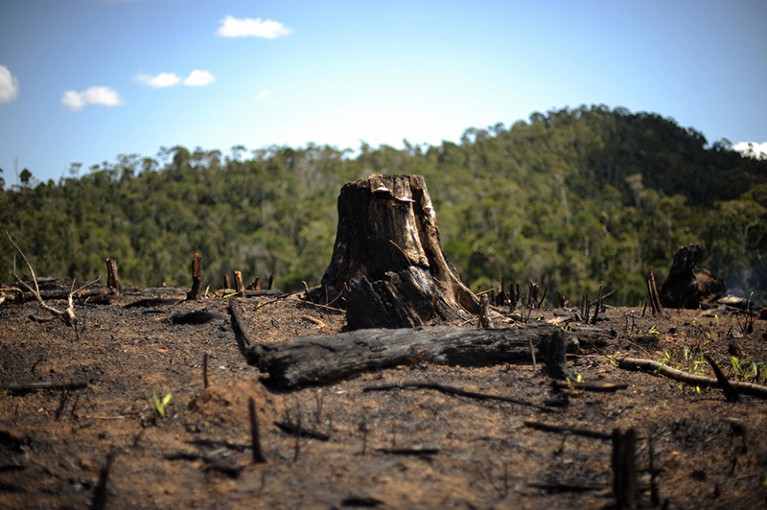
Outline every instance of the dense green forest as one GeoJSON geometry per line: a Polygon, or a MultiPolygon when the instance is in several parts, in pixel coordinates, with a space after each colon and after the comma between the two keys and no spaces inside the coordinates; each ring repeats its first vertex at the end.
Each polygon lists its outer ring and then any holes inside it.
{"type": "MultiPolygon", "coordinates": [[[[435,147],[404,143],[404,149],[364,144],[356,151],[312,145],[302,148],[275,146],[249,152],[239,145],[226,152],[163,146],[155,158],[131,154],[85,169],[73,163],[67,179],[37,183],[33,170],[22,172],[20,185],[0,191],[0,223],[23,248],[38,274],[90,280],[105,272],[105,257],[116,257],[125,284],[143,287],[166,285],[187,287],[191,282],[189,265],[195,251],[202,253],[204,283],[219,289],[225,272],[242,269],[248,279],[273,273],[276,285],[287,290],[317,284],[330,260],[336,225],[336,200],[342,184],[371,173],[424,175],[435,205],[443,248],[466,282],[475,290],[497,286],[502,275],[509,282],[537,281],[553,297],[559,292],[578,300],[585,292],[594,295],[600,285],[615,292],[610,302],[633,305],[644,301],[646,272],[653,270],[662,282],[678,246],[698,242],[705,252],[704,264],[725,279],[729,291],[767,299],[767,161],[741,156],[726,140],[709,144],[702,134],[654,113],[634,113],[601,105],[531,114],[530,120],[465,131],[459,143],[445,142],[435,147]]],[[[0,280],[10,281],[14,251],[8,240],[0,241],[0,280]]]]}

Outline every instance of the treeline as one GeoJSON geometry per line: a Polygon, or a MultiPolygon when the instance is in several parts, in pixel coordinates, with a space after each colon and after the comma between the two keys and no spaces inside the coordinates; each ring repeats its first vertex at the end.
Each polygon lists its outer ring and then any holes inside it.
{"type": "MultiPolygon", "coordinates": [[[[190,285],[189,263],[195,251],[203,254],[203,281],[218,289],[226,272],[242,270],[249,279],[274,273],[276,285],[287,290],[318,283],[329,261],[335,234],[337,194],[344,183],[372,173],[424,174],[437,212],[443,248],[466,282],[476,290],[497,286],[502,275],[510,282],[536,281],[552,298],[560,293],[578,301],[583,294],[595,295],[600,285],[615,291],[612,302],[633,305],[644,301],[646,272],[653,270],[662,282],[678,246],[698,242],[706,253],[705,265],[724,278],[730,290],[745,296],[767,299],[767,161],[744,157],[731,149],[726,139],[709,145],[701,133],[655,114],[594,106],[532,114],[529,121],[465,131],[460,143],[444,142],[439,146],[372,147],[363,143],[357,153],[326,146],[272,147],[249,152],[237,145],[228,153],[180,147],[162,148],[155,158],[126,154],[82,172],[81,164],[73,164],[68,178],[39,184],[29,171],[19,186],[0,192],[0,223],[24,249],[39,274],[88,280],[104,273],[106,256],[116,257],[124,283],[141,287],[190,285]]],[[[0,242],[2,279],[10,282],[14,251],[9,242],[0,242]]]]}

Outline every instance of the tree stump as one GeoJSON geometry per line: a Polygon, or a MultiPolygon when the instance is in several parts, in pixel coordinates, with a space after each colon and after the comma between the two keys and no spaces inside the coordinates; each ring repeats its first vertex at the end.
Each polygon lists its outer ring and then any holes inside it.
{"type": "Polygon", "coordinates": [[[374,175],[343,185],[338,200],[338,224],[332,259],[321,281],[321,291],[327,300],[342,293],[346,304],[348,325],[350,329],[382,327],[387,328],[412,327],[435,322],[464,320],[476,316],[479,311],[479,300],[463,283],[441,248],[435,212],[423,177],[412,175],[387,176],[374,175]]]}
{"type": "Polygon", "coordinates": [[[703,250],[697,245],[688,245],[680,248],[675,255],[669,274],[660,291],[660,302],[663,307],[674,308],[695,309],[713,303],[724,295],[726,290],[724,281],[707,269],[698,269],[698,265],[703,261],[703,250]]]}

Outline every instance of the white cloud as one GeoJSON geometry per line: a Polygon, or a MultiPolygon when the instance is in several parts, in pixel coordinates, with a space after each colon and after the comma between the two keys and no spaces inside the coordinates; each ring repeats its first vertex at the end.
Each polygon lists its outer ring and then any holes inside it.
{"type": "Polygon", "coordinates": [[[757,143],[759,142],[738,142],[731,147],[736,151],[744,155],[758,159],[767,159],[767,142],[757,143]]]}
{"type": "Polygon", "coordinates": [[[232,16],[228,15],[222,21],[215,35],[222,37],[257,37],[269,39],[274,39],[292,34],[294,31],[280,22],[269,19],[253,18],[245,18],[239,19],[232,16]]]}
{"type": "Polygon", "coordinates": [[[208,71],[200,70],[195,69],[189,75],[184,81],[184,85],[197,87],[210,85],[215,82],[215,76],[208,71]]]}
{"type": "Polygon", "coordinates": [[[260,90],[257,95],[257,99],[261,101],[267,100],[271,95],[271,91],[267,90],[260,90]]]}
{"type": "Polygon", "coordinates": [[[117,91],[108,87],[100,86],[87,88],[87,90],[78,92],[73,90],[66,91],[63,96],[61,102],[64,106],[74,111],[78,111],[87,104],[92,104],[112,107],[122,104],[123,102],[117,91]]]}
{"type": "Polygon", "coordinates": [[[0,65],[0,103],[5,103],[13,101],[16,97],[19,89],[17,80],[11,73],[7,67],[0,65]]]}
{"type": "Polygon", "coordinates": [[[176,74],[163,72],[154,76],[144,73],[139,73],[135,78],[136,81],[153,88],[162,88],[171,87],[177,85],[181,80],[176,74]]]}

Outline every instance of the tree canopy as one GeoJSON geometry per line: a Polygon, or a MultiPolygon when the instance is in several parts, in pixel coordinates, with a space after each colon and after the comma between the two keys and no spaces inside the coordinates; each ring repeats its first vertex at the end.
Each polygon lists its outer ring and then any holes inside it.
{"type": "MultiPolygon", "coordinates": [[[[732,292],[767,299],[767,161],[739,155],[726,140],[709,144],[702,134],[662,116],[597,105],[537,113],[508,127],[500,123],[486,129],[468,128],[458,144],[446,141],[436,146],[413,145],[405,139],[403,149],[364,144],[356,151],[314,145],[298,148],[274,146],[248,152],[244,146],[233,146],[230,154],[199,148],[161,147],[155,158],[130,153],[93,167],[80,177],[81,164],[74,162],[69,176],[57,182],[37,182],[28,170],[20,186],[0,191],[0,224],[20,243],[39,274],[88,280],[104,272],[106,256],[117,258],[124,283],[141,287],[190,285],[189,263],[195,251],[203,255],[204,281],[219,288],[224,273],[237,269],[249,276],[275,274],[277,285],[288,290],[318,283],[330,259],[335,234],[337,194],[344,183],[374,173],[424,175],[434,201],[443,247],[465,282],[478,291],[497,285],[501,277],[520,283],[533,280],[550,291],[579,299],[584,293],[595,294],[600,285],[615,291],[614,302],[634,305],[644,300],[644,278],[650,269],[663,280],[678,246],[699,243],[706,254],[704,264],[722,277],[732,292]]],[[[14,249],[7,243],[0,248],[0,268],[4,281],[10,279],[14,249]]]]}

